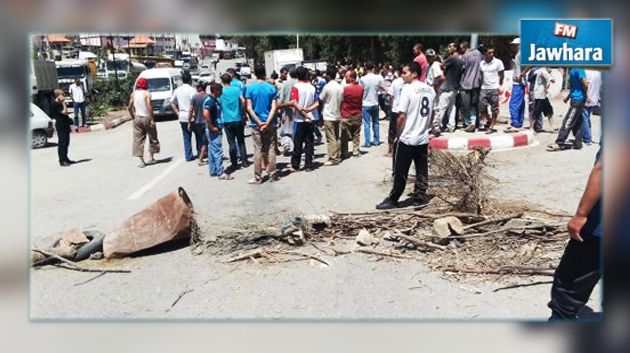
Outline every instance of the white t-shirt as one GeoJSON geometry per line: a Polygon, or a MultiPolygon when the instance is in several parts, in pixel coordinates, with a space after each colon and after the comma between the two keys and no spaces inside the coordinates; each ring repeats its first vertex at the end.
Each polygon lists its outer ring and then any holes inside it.
{"type": "Polygon", "coordinates": [[[591,107],[599,105],[601,85],[602,85],[601,72],[593,70],[585,70],[586,78],[588,85],[588,93],[589,101],[585,102],[585,106],[591,107]]]}
{"type": "Polygon", "coordinates": [[[426,83],[433,87],[436,78],[437,78],[443,75],[443,72],[441,68],[441,63],[437,61],[434,61],[430,66],[427,72],[426,81],[426,83]]]}
{"type": "Polygon", "coordinates": [[[383,77],[370,72],[366,75],[360,78],[359,82],[364,88],[364,92],[362,106],[365,107],[369,107],[378,106],[378,94],[381,85],[383,85],[384,81],[383,77]]]}
{"type": "Polygon", "coordinates": [[[434,89],[423,81],[415,80],[410,83],[403,86],[401,93],[400,104],[400,110],[406,114],[405,124],[400,137],[400,142],[412,146],[424,145],[429,143],[429,138],[428,134],[430,117],[431,117],[436,94],[434,89]]]}
{"type": "Polygon", "coordinates": [[[323,117],[324,121],[338,121],[341,117],[340,113],[340,109],[343,98],[343,87],[339,83],[334,80],[330,80],[323,88],[320,94],[320,102],[324,104],[323,107],[323,117]]]}
{"type": "MultiPolygon", "coordinates": [[[[295,83],[291,89],[291,100],[296,100],[298,107],[302,109],[306,108],[315,102],[316,89],[313,85],[308,82],[303,81],[299,81],[295,83]]],[[[296,110],[294,110],[294,121],[299,122],[304,122],[305,120],[304,116],[296,110]]],[[[311,120],[315,119],[314,118],[311,111],[310,116],[311,120]]]]}
{"type": "Polygon", "coordinates": [[[547,98],[547,84],[551,81],[551,77],[547,70],[544,66],[536,71],[536,77],[534,86],[533,95],[534,99],[543,99],[547,98]]]}
{"type": "Polygon", "coordinates": [[[74,84],[71,84],[69,88],[69,92],[72,96],[73,102],[80,103],[84,102],[85,96],[84,88],[82,83],[77,84],[73,83],[74,84]]]}
{"type": "Polygon", "coordinates": [[[489,63],[484,59],[479,63],[483,78],[482,82],[481,89],[499,89],[501,86],[499,82],[499,73],[504,71],[504,66],[501,60],[495,58],[489,63]]]}
{"type": "Polygon", "coordinates": [[[171,99],[171,103],[178,105],[179,111],[178,120],[181,122],[188,122],[188,116],[192,98],[197,92],[193,87],[188,84],[184,84],[175,90],[171,99]]]}
{"type": "Polygon", "coordinates": [[[400,104],[400,97],[402,89],[404,85],[404,81],[401,77],[397,77],[399,78],[394,79],[391,84],[389,88],[388,93],[393,96],[392,108],[392,112],[393,112],[397,113],[401,111],[399,106],[400,104]]]}

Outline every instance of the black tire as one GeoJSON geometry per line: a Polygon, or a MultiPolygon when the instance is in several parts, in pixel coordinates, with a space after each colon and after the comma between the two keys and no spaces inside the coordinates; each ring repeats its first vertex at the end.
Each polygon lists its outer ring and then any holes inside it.
{"type": "Polygon", "coordinates": [[[103,251],[103,240],[105,235],[99,231],[84,231],[87,237],[93,236],[92,240],[78,249],[74,257],[74,261],[81,261],[87,259],[90,255],[94,253],[103,251]]]}
{"type": "Polygon", "coordinates": [[[34,130],[32,134],[32,148],[41,148],[47,145],[47,133],[41,130],[34,130]]]}

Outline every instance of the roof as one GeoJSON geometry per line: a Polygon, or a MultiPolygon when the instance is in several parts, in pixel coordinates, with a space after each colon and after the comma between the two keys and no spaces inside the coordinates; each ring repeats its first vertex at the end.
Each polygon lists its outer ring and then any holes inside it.
{"type": "Polygon", "coordinates": [[[70,40],[63,35],[59,34],[51,34],[46,36],[49,43],[68,43],[72,41],[70,40]]]}
{"type": "Polygon", "coordinates": [[[148,69],[141,72],[139,76],[147,79],[164,77],[177,76],[181,75],[181,73],[179,69],[167,68],[154,68],[152,69],[148,69]]]}
{"type": "Polygon", "coordinates": [[[137,45],[144,44],[143,48],[144,46],[145,48],[147,44],[153,44],[154,42],[151,38],[145,35],[139,34],[129,41],[129,47],[132,47],[132,45],[137,45]]]}

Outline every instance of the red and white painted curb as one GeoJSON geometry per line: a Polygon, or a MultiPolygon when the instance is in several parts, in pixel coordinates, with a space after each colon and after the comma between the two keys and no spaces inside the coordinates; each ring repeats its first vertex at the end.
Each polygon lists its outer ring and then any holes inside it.
{"type": "MultiPolygon", "coordinates": [[[[131,118],[129,117],[121,117],[123,118],[118,118],[113,120],[109,122],[91,125],[86,127],[80,127],[78,133],[83,133],[95,131],[100,131],[114,128],[126,122],[131,120],[131,118]]],[[[73,130],[72,130],[72,132],[77,132],[73,130]]]]}
{"type": "Polygon", "coordinates": [[[525,131],[513,134],[502,134],[488,135],[481,137],[473,135],[470,137],[442,137],[432,138],[429,143],[429,147],[433,149],[464,150],[468,150],[481,147],[482,148],[489,148],[495,150],[529,146],[535,142],[534,134],[533,131],[525,131]]]}

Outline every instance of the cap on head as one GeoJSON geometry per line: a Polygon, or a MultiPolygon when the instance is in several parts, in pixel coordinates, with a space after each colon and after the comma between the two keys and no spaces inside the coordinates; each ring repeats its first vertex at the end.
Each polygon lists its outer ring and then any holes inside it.
{"type": "Polygon", "coordinates": [[[138,79],[136,83],[136,89],[142,89],[146,90],[147,89],[147,85],[148,83],[146,78],[141,78],[143,77],[139,78],[138,79]]]}
{"type": "Polygon", "coordinates": [[[520,37],[517,37],[513,39],[510,43],[510,44],[519,45],[520,45],[520,37]]]}
{"type": "Polygon", "coordinates": [[[434,49],[427,49],[425,53],[426,55],[427,56],[432,57],[436,56],[436,53],[434,49]]]}

